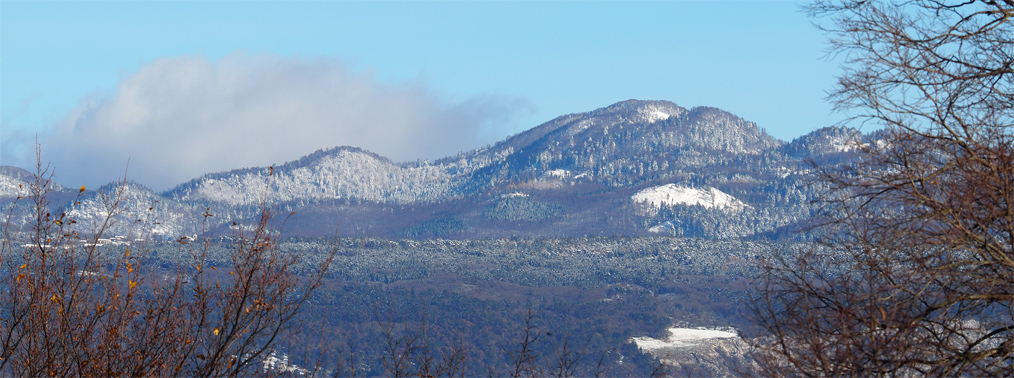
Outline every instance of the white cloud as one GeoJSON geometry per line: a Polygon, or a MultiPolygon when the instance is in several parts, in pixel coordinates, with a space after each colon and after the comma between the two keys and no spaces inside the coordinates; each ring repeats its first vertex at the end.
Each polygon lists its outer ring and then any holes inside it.
{"type": "MultiPolygon", "coordinates": [[[[146,65],[122,81],[112,95],[88,98],[62,122],[40,136],[44,157],[57,168],[57,180],[68,185],[100,185],[122,176],[129,157],[129,178],[160,191],[206,173],[289,161],[322,148],[343,145],[361,147],[398,161],[439,158],[489,142],[489,130],[505,124],[513,115],[531,108],[523,99],[486,95],[452,103],[419,83],[396,85],[379,83],[370,72],[356,72],[334,59],[305,60],[272,56],[235,54],[215,62],[199,56],[163,58],[146,65]]],[[[32,164],[16,157],[22,167],[32,164]]]]}

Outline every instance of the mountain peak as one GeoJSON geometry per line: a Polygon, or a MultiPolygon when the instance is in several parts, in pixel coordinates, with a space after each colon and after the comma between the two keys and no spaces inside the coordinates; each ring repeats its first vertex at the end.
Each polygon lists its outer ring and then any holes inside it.
{"type": "MultiPolygon", "coordinates": [[[[0,166],[0,197],[14,197],[23,196],[28,194],[29,186],[36,182],[35,174],[24,169],[12,166],[0,166]]],[[[50,189],[56,191],[61,191],[65,188],[56,182],[50,182],[50,189]]]]}
{"type": "MultiPolygon", "coordinates": [[[[802,158],[827,150],[832,158],[848,159],[852,151],[843,147],[843,130],[821,130],[788,145],[766,134],[756,124],[714,107],[685,108],[668,101],[626,100],[587,112],[564,115],[490,146],[427,163],[398,163],[361,148],[342,146],[322,149],[283,164],[210,173],[160,194],[131,183],[122,189],[129,214],[141,216],[158,207],[159,233],[168,235],[192,229],[191,224],[202,224],[202,209],[212,208],[224,216],[213,219],[218,222],[249,216],[263,198],[287,210],[301,210],[297,217],[311,235],[323,225],[339,220],[350,225],[349,235],[401,235],[418,227],[447,228],[472,235],[500,236],[512,233],[510,226],[535,236],[553,232],[576,234],[588,232],[643,232],[643,225],[662,225],[689,235],[745,235],[781,227],[805,210],[806,193],[792,186],[802,158]],[[635,212],[638,202],[649,202],[657,211],[635,212]],[[734,225],[728,231],[708,228],[718,222],[734,225]],[[530,223],[506,224],[503,219],[520,219],[530,223]]],[[[11,167],[0,167],[0,196],[6,202],[31,173],[11,167]]],[[[88,192],[77,208],[83,219],[100,219],[101,207],[88,192]]],[[[68,202],[78,191],[61,191],[68,202]]]]}
{"type": "Polygon", "coordinates": [[[636,111],[640,109],[655,108],[684,109],[673,102],[662,100],[648,100],[628,99],[630,100],[621,101],[593,111],[591,113],[603,111],[613,112],[618,111],[636,111]]]}
{"type": "Polygon", "coordinates": [[[607,114],[621,114],[627,119],[637,122],[643,122],[650,123],[659,121],[663,121],[671,117],[677,117],[684,114],[688,111],[674,103],[668,101],[648,100],[638,100],[632,99],[613,104],[609,106],[587,113],[593,116],[599,116],[607,114]]]}

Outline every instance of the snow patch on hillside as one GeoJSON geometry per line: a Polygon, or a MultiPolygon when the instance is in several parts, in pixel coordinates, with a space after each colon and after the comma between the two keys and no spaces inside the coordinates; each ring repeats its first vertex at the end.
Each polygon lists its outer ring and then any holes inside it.
{"type": "Polygon", "coordinates": [[[849,136],[845,136],[840,136],[830,139],[830,146],[837,152],[847,152],[855,150],[861,145],[849,136]]]}
{"type": "Polygon", "coordinates": [[[650,121],[648,122],[655,122],[668,119],[671,115],[667,113],[659,111],[655,111],[650,113],[647,117],[650,121]]]}
{"type": "Polygon", "coordinates": [[[596,123],[596,119],[585,119],[580,121],[579,121],[577,125],[573,127],[568,128],[566,133],[570,136],[573,136],[582,131],[586,130],[592,126],[596,123]]]}
{"type": "Polygon", "coordinates": [[[750,206],[734,197],[714,188],[695,188],[668,184],[666,185],[653,187],[642,190],[633,195],[631,199],[637,203],[645,203],[656,209],[664,205],[670,206],[679,204],[692,206],[697,205],[707,208],[713,208],[735,210],[741,210],[750,206]]]}
{"type": "Polygon", "coordinates": [[[736,333],[729,330],[717,330],[697,328],[669,328],[669,337],[661,340],[648,337],[635,337],[631,340],[640,348],[646,350],[653,350],[666,348],[694,346],[701,342],[709,340],[735,338],[739,336],[736,333]]]}
{"type": "Polygon", "coordinates": [[[673,222],[667,221],[661,224],[649,227],[647,231],[651,233],[660,234],[666,234],[675,236],[681,234],[681,230],[677,229],[676,225],[673,222]]]}
{"type": "Polygon", "coordinates": [[[748,356],[752,349],[747,341],[739,337],[734,329],[728,328],[713,329],[695,328],[670,328],[668,337],[660,340],[648,337],[636,337],[631,339],[639,349],[657,358],[673,372],[693,372],[695,376],[720,377],[731,377],[740,376],[742,367],[752,368],[757,366],[748,356]]]}
{"type": "Polygon", "coordinates": [[[648,105],[650,106],[645,106],[638,109],[638,113],[642,121],[648,123],[652,123],[666,120],[672,116],[673,110],[679,110],[668,107],[664,107],[655,105],[648,105]]]}
{"type": "Polygon", "coordinates": [[[545,175],[551,177],[560,179],[564,179],[570,176],[570,171],[562,169],[554,169],[556,170],[551,170],[546,172],[545,175]]]}

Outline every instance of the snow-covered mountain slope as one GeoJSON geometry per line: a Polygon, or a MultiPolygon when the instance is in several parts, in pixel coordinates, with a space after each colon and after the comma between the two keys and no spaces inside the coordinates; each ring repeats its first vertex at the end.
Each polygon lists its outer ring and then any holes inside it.
{"type": "Polygon", "coordinates": [[[747,204],[715,188],[695,188],[668,184],[640,190],[630,198],[635,202],[645,204],[657,209],[664,205],[669,206],[678,205],[701,206],[708,209],[712,208],[725,209],[736,211],[749,207],[747,204]]]}
{"type": "Polygon", "coordinates": [[[312,200],[350,198],[379,202],[404,203],[435,200],[449,196],[453,177],[445,167],[425,164],[414,166],[399,165],[379,156],[359,149],[343,147],[319,151],[307,158],[271,169],[265,168],[236,171],[225,174],[208,175],[169,192],[170,196],[184,201],[207,201],[233,205],[246,205],[257,204],[265,198],[275,201],[312,200]]]}
{"type": "Polygon", "coordinates": [[[684,181],[705,167],[723,165],[736,160],[752,160],[750,170],[762,168],[763,155],[778,148],[783,143],[768,135],[754,124],[715,108],[699,107],[688,110],[669,102],[629,100],[589,112],[564,116],[508,139],[476,154],[475,159],[494,153],[507,153],[502,159],[490,159],[488,166],[480,168],[469,179],[467,186],[471,191],[485,191],[501,183],[536,180],[547,171],[567,170],[587,181],[600,183],[615,187],[634,185],[645,182],[684,181]]]}
{"type": "Polygon", "coordinates": [[[185,204],[162,196],[143,186],[131,182],[118,184],[108,184],[70,207],[69,217],[77,222],[75,228],[87,236],[104,228],[104,233],[107,237],[116,236],[123,236],[131,239],[151,236],[173,238],[193,234],[202,228],[201,222],[208,221],[207,228],[212,229],[219,224],[230,221],[229,216],[222,214],[216,217],[203,217],[206,208],[196,204],[185,204]]]}
{"type": "MultiPolygon", "coordinates": [[[[333,231],[336,223],[350,235],[396,237],[427,235],[443,237],[566,236],[643,233],[661,227],[675,234],[710,237],[736,237],[763,234],[774,235],[808,216],[814,189],[803,184],[802,176],[809,167],[809,161],[840,163],[855,157],[852,140],[865,140],[853,130],[831,128],[818,130],[787,144],[771,137],[754,124],[722,110],[705,107],[686,109],[670,102],[629,100],[587,112],[565,115],[494,144],[432,162],[398,163],[355,147],[331,147],[275,167],[258,167],[208,174],[160,194],[131,183],[123,206],[137,218],[149,208],[160,209],[156,217],[162,219],[152,231],[159,234],[183,233],[192,235],[204,221],[203,210],[211,207],[215,223],[254,216],[262,202],[297,214],[291,222],[310,236],[333,231]]],[[[83,198],[76,211],[84,224],[93,227],[104,211],[94,193],[58,189],[53,207],[67,206],[83,198]]],[[[33,179],[30,173],[14,167],[0,167],[0,206],[18,194],[17,187],[33,179]]]]}
{"type": "Polygon", "coordinates": [[[714,108],[685,109],[669,102],[629,100],[589,112],[563,116],[491,146],[439,160],[432,164],[397,164],[370,152],[348,146],[318,151],[304,158],[274,168],[273,175],[266,167],[210,174],[168,191],[165,195],[183,201],[207,201],[235,206],[257,204],[264,198],[279,202],[352,199],[399,204],[439,201],[461,196],[485,193],[500,187],[558,188],[563,184],[577,182],[596,182],[618,187],[641,183],[682,182],[703,168],[745,158],[759,160],[763,152],[779,147],[782,143],[768,136],[754,124],[714,108]]]}
{"type": "Polygon", "coordinates": [[[847,153],[853,151],[859,146],[865,142],[864,135],[855,129],[845,128],[825,127],[800,137],[785,145],[783,149],[791,156],[800,157],[816,157],[813,155],[825,155],[847,153]]]}
{"type": "MultiPolygon", "coordinates": [[[[13,197],[24,196],[28,194],[28,189],[35,180],[35,175],[23,169],[11,166],[0,166],[0,197],[13,197]]],[[[62,186],[55,182],[51,184],[50,189],[56,191],[60,191],[64,189],[62,186]]]]}

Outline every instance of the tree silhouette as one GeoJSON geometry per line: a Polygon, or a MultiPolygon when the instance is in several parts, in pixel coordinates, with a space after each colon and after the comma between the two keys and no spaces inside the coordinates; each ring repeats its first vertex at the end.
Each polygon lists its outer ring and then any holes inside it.
{"type": "MultiPolygon", "coordinates": [[[[19,201],[27,201],[33,210],[27,229],[17,229],[8,215],[0,248],[0,348],[0,374],[18,376],[218,376],[254,372],[257,364],[272,351],[272,347],[297,326],[293,319],[318,285],[334,256],[334,251],[311,273],[297,276],[291,268],[297,257],[281,252],[272,224],[272,213],[263,207],[258,221],[245,232],[236,232],[230,254],[232,264],[216,267],[208,262],[208,241],[181,237],[178,241],[184,259],[168,269],[152,264],[143,229],[155,223],[153,218],[136,218],[141,238],[113,246],[102,234],[122,212],[119,206],[126,181],[110,192],[100,193],[105,217],[96,230],[80,230],[70,208],[53,211],[48,200],[55,186],[40,162],[34,180],[19,201]]],[[[77,195],[79,200],[86,190],[83,186],[77,195]]]]}
{"type": "Polygon", "coordinates": [[[851,122],[860,122],[884,128],[871,139],[852,141],[861,158],[858,162],[818,168],[817,184],[826,188],[819,228],[821,245],[801,255],[767,262],[754,303],[755,320],[767,336],[759,343],[762,371],[767,375],[876,375],[993,376],[1014,374],[1014,210],[1010,206],[1014,199],[1014,24],[1014,1],[922,1],[885,2],[824,0],[807,6],[812,15],[828,21],[832,52],[846,57],[845,68],[829,98],[837,109],[848,112],[851,122]]]}

